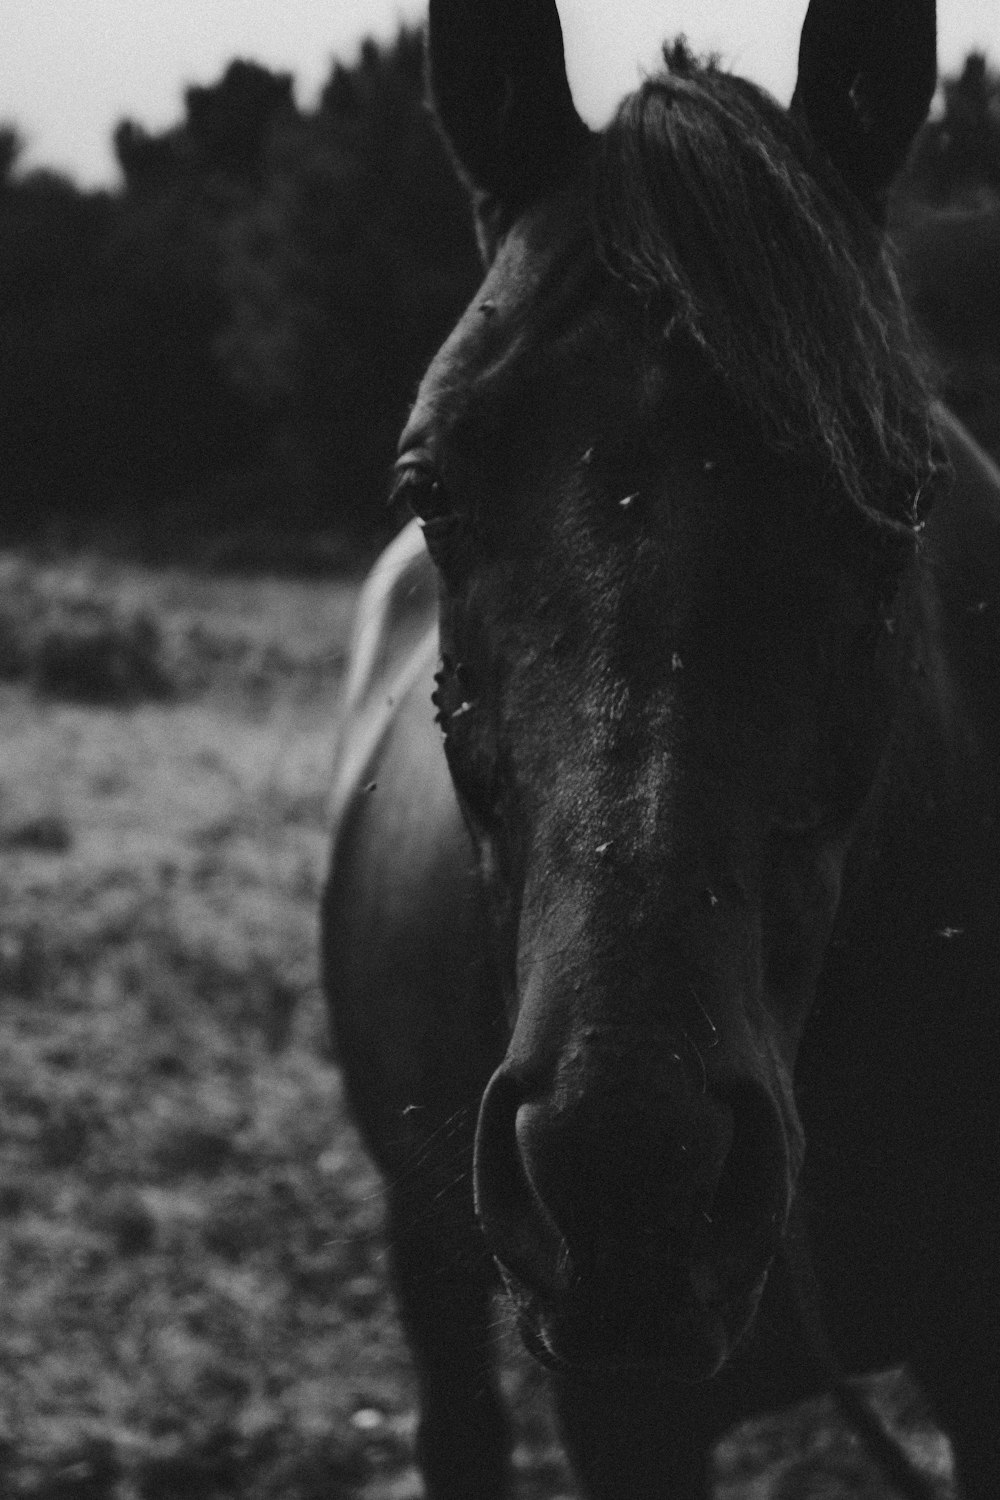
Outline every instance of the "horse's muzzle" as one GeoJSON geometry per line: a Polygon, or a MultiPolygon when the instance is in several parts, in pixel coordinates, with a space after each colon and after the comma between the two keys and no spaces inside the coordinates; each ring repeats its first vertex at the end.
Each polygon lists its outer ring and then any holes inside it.
{"type": "Polygon", "coordinates": [[[678,1380],[704,1380],[717,1372],[752,1321],[786,1217],[790,1187],[781,1117],[762,1085],[744,1081],[711,1093],[693,1088],[680,1069],[619,1055],[608,1079],[577,1078],[593,1087],[572,1089],[565,1075],[543,1095],[529,1094],[507,1063],[495,1073],[482,1102],[475,1154],[476,1203],[481,1225],[506,1281],[528,1349],[545,1364],[574,1368],[656,1364],[678,1380]]]}

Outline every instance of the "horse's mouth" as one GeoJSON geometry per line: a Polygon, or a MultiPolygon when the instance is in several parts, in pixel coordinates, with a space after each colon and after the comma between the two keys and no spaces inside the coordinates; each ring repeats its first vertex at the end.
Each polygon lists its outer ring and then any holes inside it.
{"type": "Polygon", "coordinates": [[[649,1367],[679,1382],[694,1383],[710,1379],[719,1372],[753,1322],[766,1280],[766,1266],[753,1283],[723,1293],[713,1273],[697,1269],[689,1273],[684,1287],[644,1288],[641,1293],[570,1294],[556,1302],[540,1298],[502,1266],[505,1284],[515,1307],[520,1337],[530,1355],[546,1368],[562,1373],[649,1367]]]}
{"type": "Polygon", "coordinates": [[[516,1314],[520,1335],[529,1353],[543,1366],[564,1372],[648,1367],[685,1384],[699,1382],[717,1375],[753,1323],[780,1240],[784,1216],[777,1211],[753,1225],[736,1216],[707,1223],[698,1237],[683,1245],[650,1240],[620,1244],[586,1268],[577,1263],[568,1248],[540,1274],[537,1260],[513,1267],[498,1258],[497,1264],[516,1314]]]}

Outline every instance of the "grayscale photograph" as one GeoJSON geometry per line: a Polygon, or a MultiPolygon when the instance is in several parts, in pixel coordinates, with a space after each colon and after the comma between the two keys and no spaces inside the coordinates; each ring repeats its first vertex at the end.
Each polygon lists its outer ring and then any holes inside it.
{"type": "Polygon", "coordinates": [[[1000,0],[110,0],[3,0],[0,135],[0,1500],[996,1500],[1000,1492],[1000,0]]]}

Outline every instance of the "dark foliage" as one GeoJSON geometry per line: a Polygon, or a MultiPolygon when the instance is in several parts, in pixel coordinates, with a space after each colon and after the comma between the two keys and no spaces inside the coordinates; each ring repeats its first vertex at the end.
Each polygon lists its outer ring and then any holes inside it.
{"type": "MultiPolygon", "coordinates": [[[[235,60],[216,83],[186,90],[182,119],[160,134],[126,120],[114,132],[122,189],[86,194],[55,173],[18,173],[20,140],[15,127],[0,127],[0,457],[6,482],[1,540],[99,541],[151,555],[243,556],[250,538],[254,557],[314,556],[341,561],[378,542],[388,523],[381,500],[396,433],[420,372],[476,283],[479,268],[465,200],[424,106],[422,36],[404,29],[390,47],[365,42],[352,66],[335,65],[315,109],[297,108],[290,76],[235,60]]],[[[892,212],[907,290],[944,369],[946,394],[996,454],[1000,443],[1000,78],[974,53],[959,76],[944,83],[942,108],[924,130],[892,212]]]]}
{"type": "Polygon", "coordinates": [[[381,498],[396,431],[420,370],[476,281],[476,256],[465,205],[424,106],[420,33],[403,31],[390,48],[365,43],[354,67],[336,66],[315,111],[297,110],[290,77],[237,60],[213,86],[187,89],[183,119],[159,135],[124,120],[113,138],[125,184],[118,193],[85,193],[48,172],[17,176],[19,138],[12,127],[0,132],[0,397],[5,411],[0,451],[5,477],[4,540],[97,540],[152,554],[213,551],[245,536],[287,552],[290,534],[338,536],[337,558],[372,542],[385,522],[381,498]]]}
{"type": "Polygon", "coordinates": [[[909,166],[909,189],[943,204],[970,193],[974,196],[983,188],[1000,191],[1000,78],[982,53],[972,52],[967,56],[961,74],[941,82],[942,108],[922,131],[909,166]]]}
{"type": "Polygon", "coordinates": [[[290,120],[272,135],[265,190],[227,225],[225,284],[230,314],[215,349],[231,380],[270,424],[284,490],[283,505],[312,530],[329,530],[331,522],[364,532],[379,521],[380,499],[402,416],[423,367],[476,283],[478,266],[466,204],[422,103],[422,44],[419,34],[403,32],[389,53],[367,42],[354,69],[335,68],[315,115],[290,120]]]}
{"type": "Polygon", "coordinates": [[[959,75],[943,81],[941,107],[921,133],[894,205],[893,230],[901,251],[904,287],[939,361],[946,398],[995,457],[1000,458],[1000,214],[1000,76],[980,53],[971,53],[959,75]]]}

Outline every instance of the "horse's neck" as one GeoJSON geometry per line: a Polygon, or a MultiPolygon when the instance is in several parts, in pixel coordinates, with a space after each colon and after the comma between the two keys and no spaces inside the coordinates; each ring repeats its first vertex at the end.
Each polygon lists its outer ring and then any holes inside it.
{"type": "Polygon", "coordinates": [[[961,787],[975,787],[969,803],[979,807],[997,800],[997,773],[1000,763],[1000,470],[949,411],[937,408],[938,429],[951,466],[951,477],[932,507],[925,529],[921,563],[898,641],[905,669],[918,668],[912,678],[918,717],[910,726],[911,749],[916,758],[909,771],[919,779],[922,772],[915,760],[926,761],[924,776],[939,776],[961,796],[961,787]],[[935,745],[945,758],[933,772],[935,745]]]}
{"type": "Polygon", "coordinates": [[[962,588],[982,596],[967,602],[981,611],[1000,607],[1000,469],[947,408],[939,405],[935,411],[938,429],[953,472],[953,481],[932,509],[926,528],[926,542],[947,603],[950,590],[962,588]]]}

